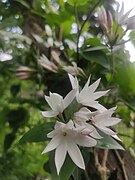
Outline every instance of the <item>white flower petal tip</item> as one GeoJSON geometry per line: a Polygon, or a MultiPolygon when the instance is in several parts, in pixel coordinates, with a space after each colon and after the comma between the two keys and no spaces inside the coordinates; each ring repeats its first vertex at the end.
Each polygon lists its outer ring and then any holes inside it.
{"type": "Polygon", "coordinates": [[[42,116],[49,118],[54,117],[56,117],[58,114],[58,112],[52,111],[41,111],[42,116]]]}
{"type": "Polygon", "coordinates": [[[115,134],[116,135],[112,135],[113,138],[121,142],[122,142],[120,138],[115,134]]]}
{"type": "Polygon", "coordinates": [[[77,89],[76,98],[76,99],[78,103],[83,105],[86,106],[92,107],[98,109],[96,110],[105,111],[101,109],[103,109],[103,106],[99,104],[96,100],[101,97],[108,93],[109,91],[110,90],[105,91],[101,91],[95,92],[100,82],[100,78],[92,84],[90,85],[89,86],[90,82],[90,77],[91,77],[90,75],[86,83],[81,91],[79,93],[79,83],[76,77],[74,77],[70,74],[69,73],[69,78],[73,89],[77,89]]]}

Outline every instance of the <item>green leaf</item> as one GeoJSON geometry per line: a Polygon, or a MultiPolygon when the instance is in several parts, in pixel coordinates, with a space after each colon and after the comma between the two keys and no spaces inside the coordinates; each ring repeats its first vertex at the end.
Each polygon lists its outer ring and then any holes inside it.
{"type": "Polygon", "coordinates": [[[108,48],[105,46],[98,46],[96,47],[92,47],[84,50],[84,52],[96,51],[106,49],[108,48]]]}
{"type": "Polygon", "coordinates": [[[110,69],[110,66],[109,61],[106,55],[103,51],[99,50],[97,50],[95,51],[83,52],[82,55],[83,57],[92,62],[94,62],[101,65],[102,66],[107,69],[110,69]]]}
{"type": "Polygon", "coordinates": [[[65,7],[63,6],[65,5],[64,0],[58,0],[59,3],[61,7],[65,7]]]}
{"type": "Polygon", "coordinates": [[[51,172],[52,180],[69,180],[69,179],[71,175],[75,169],[76,166],[68,155],[67,155],[64,163],[61,169],[59,176],[57,174],[56,168],[55,164],[54,159],[55,154],[53,150],[52,152],[49,153],[49,160],[51,172]]]}
{"type": "Polygon", "coordinates": [[[86,4],[88,0],[67,0],[67,3],[71,5],[71,6],[78,5],[76,6],[81,6],[86,4]]]}
{"type": "Polygon", "coordinates": [[[26,1],[22,0],[15,0],[18,2],[28,9],[30,9],[30,7],[28,3],[26,1]]]}
{"type": "Polygon", "coordinates": [[[19,144],[22,144],[28,142],[39,142],[48,140],[47,135],[50,131],[52,131],[54,124],[55,123],[49,122],[48,123],[37,125],[35,126],[31,129],[19,140],[19,144]]]}
{"type": "Polygon", "coordinates": [[[78,110],[78,106],[77,108],[78,104],[76,100],[77,99],[74,99],[70,105],[66,108],[64,112],[66,119],[67,120],[72,119],[74,112],[78,110]]]}
{"type": "Polygon", "coordinates": [[[110,136],[105,134],[105,133],[102,132],[98,130],[100,134],[103,138],[97,141],[97,145],[96,146],[97,148],[106,149],[119,149],[124,150],[124,148],[115,140],[110,136]]]}
{"type": "Polygon", "coordinates": [[[134,30],[132,31],[131,31],[130,35],[129,33],[130,39],[135,48],[135,30],[134,30]]]}
{"type": "Polygon", "coordinates": [[[125,61],[125,62],[117,64],[116,68],[116,72],[114,78],[115,83],[118,85],[119,85],[119,90],[121,95],[127,99],[133,95],[135,95],[135,77],[134,79],[135,75],[135,63],[130,63],[132,62],[125,61]]]}

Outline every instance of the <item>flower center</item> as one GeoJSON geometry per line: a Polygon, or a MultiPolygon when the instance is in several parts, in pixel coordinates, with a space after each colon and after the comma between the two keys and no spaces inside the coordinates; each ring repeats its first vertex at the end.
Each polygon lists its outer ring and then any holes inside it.
{"type": "Polygon", "coordinates": [[[63,132],[63,136],[66,136],[68,134],[65,132],[63,132]]]}

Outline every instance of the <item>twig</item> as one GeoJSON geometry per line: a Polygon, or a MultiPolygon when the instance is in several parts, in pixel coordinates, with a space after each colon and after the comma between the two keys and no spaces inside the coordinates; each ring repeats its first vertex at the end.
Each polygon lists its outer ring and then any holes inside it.
{"type": "Polygon", "coordinates": [[[102,166],[105,167],[106,167],[106,165],[108,154],[108,149],[105,149],[104,152],[104,154],[102,162],[102,166]]]}
{"type": "Polygon", "coordinates": [[[121,157],[118,151],[116,150],[114,150],[115,153],[121,165],[122,170],[124,178],[124,180],[129,180],[127,175],[124,163],[124,161],[121,157]]]}
{"type": "Polygon", "coordinates": [[[107,174],[109,171],[106,166],[107,159],[108,155],[108,150],[104,150],[104,154],[102,163],[100,164],[99,160],[98,153],[94,147],[94,153],[95,161],[95,165],[97,169],[97,171],[98,171],[100,176],[102,180],[106,180],[107,178],[107,174]]]}
{"type": "MultiPolygon", "coordinates": [[[[95,10],[96,7],[100,4],[101,0],[98,0],[98,2],[93,6],[93,8],[89,10],[89,12],[87,13],[87,18],[83,22],[79,30],[79,25],[78,25],[78,35],[77,35],[77,52],[76,52],[76,58],[77,58],[77,60],[79,60],[79,39],[82,32],[82,31],[86,23],[90,18],[92,16],[93,11],[95,10]]],[[[77,16],[76,16],[77,17],[77,16]]],[[[78,24],[78,23],[77,24],[78,24]]]]}

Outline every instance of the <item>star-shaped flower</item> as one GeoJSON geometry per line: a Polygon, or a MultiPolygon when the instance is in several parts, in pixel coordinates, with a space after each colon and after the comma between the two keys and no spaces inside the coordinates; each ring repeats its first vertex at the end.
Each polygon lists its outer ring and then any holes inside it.
{"type": "Polygon", "coordinates": [[[79,111],[74,113],[73,119],[77,127],[77,125],[79,125],[84,127],[85,128],[89,130],[90,134],[90,136],[91,136],[96,139],[100,139],[102,138],[99,134],[94,126],[89,123],[89,121],[93,114],[94,116],[95,112],[93,113],[87,108],[86,107],[82,107],[79,111]]]}
{"type": "Polygon", "coordinates": [[[56,93],[51,93],[50,91],[50,96],[45,96],[45,98],[47,102],[51,108],[53,110],[47,111],[43,111],[41,112],[44,117],[54,117],[60,114],[65,110],[63,109],[66,109],[73,100],[74,99],[76,94],[76,90],[74,90],[76,89],[72,90],[68,93],[64,99],[63,98],[62,96],[56,93]]]}
{"type": "Polygon", "coordinates": [[[111,117],[114,112],[116,108],[116,107],[110,109],[103,112],[96,111],[92,112],[87,108],[86,107],[82,107],[78,112],[74,113],[74,115],[73,119],[75,123],[86,128],[87,130],[88,128],[90,132],[90,136],[94,137],[96,139],[100,139],[102,138],[98,132],[97,133],[97,129],[99,129],[106,134],[109,135],[118,140],[121,141],[114,131],[109,128],[109,127],[117,124],[122,120],[120,119],[115,117],[111,117]]]}
{"type": "Polygon", "coordinates": [[[101,91],[95,92],[95,91],[97,88],[99,84],[100,80],[101,79],[99,79],[89,86],[90,82],[90,78],[89,76],[88,80],[82,90],[79,93],[79,85],[78,81],[76,77],[75,78],[70,74],[69,73],[69,78],[73,89],[77,89],[76,98],[78,103],[84,105],[84,106],[88,106],[96,109],[100,111],[101,111],[101,112],[106,110],[106,108],[100,104],[96,100],[102,96],[104,96],[108,91],[109,90],[105,91],[101,91]]]}
{"type": "Polygon", "coordinates": [[[126,25],[128,30],[130,30],[135,29],[135,16],[131,16],[129,17],[130,14],[133,9],[131,9],[125,13],[124,12],[124,2],[122,2],[121,10],[120,7],[119,3],[116,4],[118,4],[117,7],[116,14],[115,12],[116,19],[118,23],[118,24],[122,25],[126,25]]]}
{"type": "Polygon", "coordinates": [[[55,163],[58,175],[66,157],[67,152],[68,153],[70,157],[75,164],[82,169],[85,169],[85,166],[83,158],[80,150],[78,146],[91,147],[96,145],[97,143],[97,141],[92,138],[87,134],[87,130],[84,129],[79,126],[78,128],[75,127],[73,121],[71,120],[66,124],[65,124],[61,122],[56,122],[54,130],[48,134],[48,137],[52,139],[42,153],[43,154],[47,152],[51,151],[55,149],[55,163]]]}
{"type": "Polygon", "coordinates": [[[116,108],[115,106],[114,108],[112,108],[101,113],[98,112],[97,115],[91,117],[91,124],[92,124],[97,128],[106,134],[107,134],[117,139],[116,134],[116,132],[115,132],[108,127],[118,124],[121,120],[121,119],[115,117],[111,117],[114,112],[116,108]]]}

